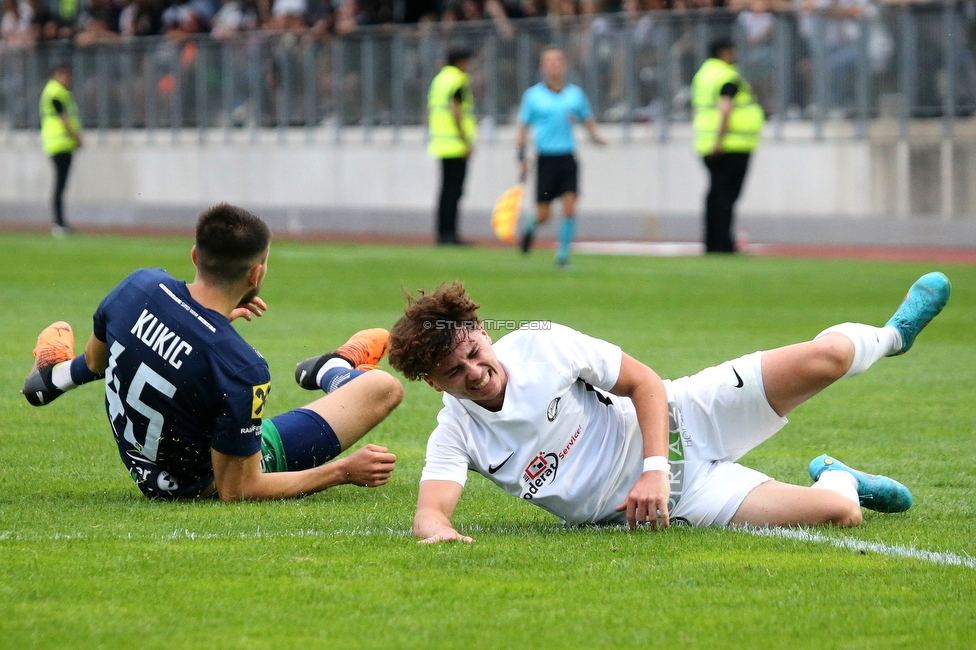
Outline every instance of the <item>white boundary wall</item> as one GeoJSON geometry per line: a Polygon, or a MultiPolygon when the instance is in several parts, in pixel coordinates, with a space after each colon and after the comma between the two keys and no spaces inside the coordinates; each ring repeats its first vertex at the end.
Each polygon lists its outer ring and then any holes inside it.
{"type": "MultiPolygon", "coordinates": [[[[80,203],[197,204],[221,200],[270,206],[341,207],[384,209],[428,209],[437,191],[439,172],[436,162],[426,155],[422,130],[403,130],[399,143],[392,142],[392,131],[374,130],[367,144],[360,130],[348,130],[338,145],[330,132],[315,133],[310,144],[303,129],[286,133],[263,132],[253,139],[249,132],[232,133],[229,144],[222,130],[207,134],[207,144],[200,146],[196,131],[177,133],[157,131],[150,143],[144,134],[90,133],[74,164],[66,200],[80,203]]],[[[604,128],[612,143],[603,149],[590,145],[580,133],[581,189],[587,210],[609,215],[647,210],[669,213],[698,213],[706,181],[704,168],[691,149],[689,135],[678,130],[668,142],[659,143],[649,127],[636,126],[630,143],[623,143],[620,128],[604,128]]],[[[754,157],[740,209],[744,214],[865,215],[870,213],[870,160],[868,143],[838,140],[818,143],[768,140],[754,157]]],[[[0,201],[46,201],[50,191],[51,167],[33,134],[16,134],[0,151],[0,201]]],[[[498,195],[517,180],[513,129],[498,129],[492,143],[484,133],[478,144],[466,184],[465,207],[488,210],[498,195]]]]}
{"type": "MultiPolygon", "coordinates": [[[[341,142],[336,142],[334,129],[325,127],[314,131],[224,131],[88,132],[85,148],[75,157],[66,197],[69,215],[81,222],[147,226],[145,215],[168,210],[186,211],[191,217],[208,205],[224,200],[253,208],[321,216],[288,226],[297,229],[427,232],[439,182],[438,162],[426,156],[423,129],[404,129],[396,135],[389,129],[344,129],[341,142]],[[387,215],[388,228],[382,219],[361,221],[348,215],[387,215]]],[[[831,222],[908,222],[906,191],[899,192],[898,179],[912,178],[914,203],[924,199],[926,168],[905,169],[912,156],[896,156],[897,143],[890,139],[854,140],[848,123],[842,123],[817,141],[802,123],[778,140],[768,135],[753,159],[738,210],[741,218],[775,222],[780,233],[828,217],[831,222]]],[[[580,131],[581,191],[580,215],[597,218],[602,236],[657,237],[647,220],[684,219],[690,224],[699,218],[707,177],[703,166],[692,150],[688,127],[675,128],[667,141],[659,142],[654,125],[633,125],[630,142],[624,142],[622,126],[603,126],[611,145],[599,149],[588,142],[580,131]]],[[[0,221],[46,223],[53,171],[34,133],[8,133],[0,154],[0,221]]],[[[516,182],[514,129],[506,126],[490,134],[484,127],[468,175],[461,213],[479,224],[465,229],[474,235],[488,229],[481,223],[499,194],[516,182]]],[[[971,232],[974,219],[920,218],[926,230],[942,231],[948,244],[974,245],[952,229],[971,232]]],[[[973,165],[960,164],[953,171],[957,208],[975,203],[968,196],[976,182],[969,182],[973,165]]],[[[967,148],[955,157],[963,163],[971,159],[967,148]]],[[[946,189],[936,178],[935,189],[946,189]]],[[[694,239],[697,226],[688,231],[694,239]]]]}

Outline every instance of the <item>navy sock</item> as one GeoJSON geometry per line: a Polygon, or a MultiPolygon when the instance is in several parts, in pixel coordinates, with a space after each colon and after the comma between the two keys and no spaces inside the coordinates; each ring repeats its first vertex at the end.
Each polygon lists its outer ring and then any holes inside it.
{"type": "Polygon", "coordinates": [[[367,371],[350,368],[332,368],[323,374],[320,384],[321,388],[327,393],[331,393],[343,385],[367,371]]]}
{"type": "Polygon", "coordinates": [[[71,381],[76,385],[82,385],[100,379],[104,378],[104,373],[94,373],[88,368],[84,353],[71,361],[70,368],[71,381]]]}

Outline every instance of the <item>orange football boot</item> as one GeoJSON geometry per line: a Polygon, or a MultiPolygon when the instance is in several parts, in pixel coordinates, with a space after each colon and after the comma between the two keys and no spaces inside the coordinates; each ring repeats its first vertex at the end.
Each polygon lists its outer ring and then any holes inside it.
{"type": "Polygon", "coordinates": [[[33,351],[35,359],[32,369],[26,378],[22,392],[30,403],[35,406],[46,405],[61,395],[63,391],[54,386],[51,379],[53,367],[59,363],[74,359],[74,335],[71,327],[67,322],[58,321],[44,329],[38,337],[36,346],[33,351]]]}
{"type": "Polygon", "coordinates": [[[335,358],[341,358],[347,361],[357,370],[369,370],[379,367],[376,365],[388,350],[390,334],[388,330],[381,328],[373,328],[356,332],[347,342],[334,351],[320,356],[307,359],[297,364],[295,375],[296,381],[299,385],[308,390],[316,390],[321,388],[316,382],[316,378],[323,365],[329,360],[335,358]]]}

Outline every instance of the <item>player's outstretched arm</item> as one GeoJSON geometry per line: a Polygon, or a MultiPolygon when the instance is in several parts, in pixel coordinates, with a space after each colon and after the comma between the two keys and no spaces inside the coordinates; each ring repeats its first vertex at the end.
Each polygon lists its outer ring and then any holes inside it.
{"type": "MultiPolygon", "coordinates": [[[[643,439],[644,457],[668,457],[669,419],[666,391],[662,380],[652,369],[623,353],[619,376],[611,392],[617,395],[628,397],[633,401],[643,439]]],[[[638,523],[649,523],[656,529],[659,524],[666,528],[669,524],[668,501],[670,494],[669,472],[660,470],[644,471],[628,494],[626,500],[617,507],[616,511],[625,511],[629,526],[634,529],[638,523]]]]}
{"type": "Polygon", "coordinates": [[[471,537],[462,535],[451,525],[451,518],[464,488],[459,484],[452,481],[436,480],[421,481],[418,497],[418,504],[413,527],[413,534],[420,539],[420,543],[433,543],[455,541],[470,543],[474,541],[471,537]]]}
{"type": "Polygon", "coordinates": [[[311,469],[293,472],[261,473],[260,468],[261,452],[248,456],[234,456],[211,450],[216,487],[222,501],[227,502],[246,500],[265,500],[294,498],[318,492],[341,484],[351,484],[363,487],[377,487],[388,482],[394,469],[396,457],[383,447],[368,444],[351,455],[311,469]]]}

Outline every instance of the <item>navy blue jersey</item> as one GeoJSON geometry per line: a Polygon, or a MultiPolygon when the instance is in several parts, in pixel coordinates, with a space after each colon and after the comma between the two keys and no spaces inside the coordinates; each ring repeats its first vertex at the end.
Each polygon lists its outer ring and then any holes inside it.
{"type": "Polygon", "coordinates": [[[108,364],[105,377],[106,407],[122,459],[140,488],[147,496],[164,498],[195,497],[213,481],[211,448],[228,455],[249,456],[261,450],[261,423],[270,386],[270,374],[266,360],[241,337],[222,314],[203,307],[191,297],[185,282],[176,280],[162,269],[141,269],[132,273],[107,295],[94,314],[94,335],[108,345],[108,364]]]}

